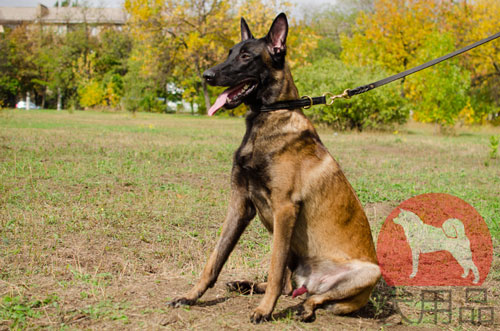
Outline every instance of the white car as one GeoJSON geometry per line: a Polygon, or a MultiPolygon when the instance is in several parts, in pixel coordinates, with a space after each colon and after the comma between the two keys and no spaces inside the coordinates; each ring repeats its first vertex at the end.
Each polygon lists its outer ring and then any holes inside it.
{"type": "MultiPolygon", "coordinates": [[[[20,101],[16,104],[16,108],[19,109],[26,109],[26,102],[24,101],[20,101]]],[[[35,105],[33,102],[30,102],[29,104],[29,108],[32,109],[40,109],[40,107],[35,105]]]]}

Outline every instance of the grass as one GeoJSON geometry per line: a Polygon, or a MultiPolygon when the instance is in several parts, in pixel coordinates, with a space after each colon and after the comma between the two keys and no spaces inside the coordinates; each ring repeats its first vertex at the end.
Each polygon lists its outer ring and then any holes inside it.
{"type": "MultiPolygon", "coordinates": [[[[226,294],[223,283],[234,278],[263,279],[267,273],[270,237],[259,222],[252,222],[224,269],[217,286],[203,297],[201,305],[184,310],[170,310],[165,305],[166,300],[184,292],[195,282],[218,235],[227,205],[232,154],[241,141],[244,129],[243,119],[194,117],[173,115],[112,113],[1,110],[0,115],[0,327],[23,328],[156,328],[207,328],[235,327],[252,330],[247,317],[261,297],[243,297],[226,294]]],[[[322,140],[341,165],[364,205],[376,236],[384,219],[398,203],[414,195],[427,192],[442,192],[456,195],[474,206],[486,221],[497,245],[500,238],[500,159],[491,157],[490,136],[500,134],[498,129],[459,130],[455,136],[434,135],[434,127],[412,124],[392,133],[336,133],[326,130],[320,131],[322,140]]],[[[282,298],[276,310],[284,317],[262,327],[274,329],[313,328],[339,323],[345,327],[379,327],[380,319],[334,317],[321,311],[315,324],[303,324],[293,320],[287,307],[297,304],[297,300],[282,298]]],[[[497,294],[500,275],[495,270],[500,252],[496,249],[489,286],[497,294]]],[[[385,299],[380,299],[372,305],[379,316],[385,299]]]]}

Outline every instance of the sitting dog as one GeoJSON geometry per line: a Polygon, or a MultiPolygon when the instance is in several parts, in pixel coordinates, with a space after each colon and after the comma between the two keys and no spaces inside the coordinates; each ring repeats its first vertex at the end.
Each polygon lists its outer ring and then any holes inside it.
{"type": "Polygon", "coordinates": [[[217,99],[209,111],[210,116],[222,107],[233,108],[244,102],[250,108],[246,118],[246,130],[241,146],[235,151],[231,177],[231,197],[221,236],[202,273],[201,278],[190,292],[168,303],[173,307],[195,304],[208,288],[213,286],[225,262],[247,226],[257,212],[263,224],[273,234],[272,253],[267,283],[240,281],[228,283],[229,288],[244,292],[252,289],[254,293],[265,293],[259,305],[250,315],[251,322],[258,323],[270,318],[278,298],[282,292],[296,296],[307,293],[300,318],[306,321],[313,320],[315,307],[328,303],[335,314],[347,314],[365,305],[381,274],[379,268],[369,225],[361,204],[338,164],[325,147],[313,126],[300,109],[281,109],[263,112],[260,107],[279,102],[298,98],[298,92],[285,59],[288,24],[286,16],[282,13],[275,18],[267,35],[259,39],[254,38],[245,20],[241,18],[241,42],[232,47],[226,61],[206,71],[203,76],[209,84],[216,86],[229,86],[217,99]],[[293,273],[298,287],[293,291],[291,279],[293,273]]]}
{"type": "Polygon", "coordinates": [[[399,215],[393,219],[394,223],[402,226],[412,253],[412,272],[409,277],[414,278],[418,271],[418,266],[420,253],[427,253],[445,250],[450,252],[464,270],[462,278],[467,277],[472,270],[474,277],[473,283],[477,284],[480,278],[478,269],[472,260],[472,252],[470,246],[470,242],[465,233],[464,225],[459,219],[451,218],[445,221],[441,228],[426,224],[413,212],[401,209],[399,215]]]}

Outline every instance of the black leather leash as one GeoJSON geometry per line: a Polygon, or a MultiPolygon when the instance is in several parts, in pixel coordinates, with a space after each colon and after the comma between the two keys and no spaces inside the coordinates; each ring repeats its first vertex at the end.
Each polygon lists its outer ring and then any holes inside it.
{"type": "Polygon", "coordinates": [[[430,61],[423,64],[373,83],[357,87],[353,89],[346,89],[341,95],[333,95],[332,93],[326,92],[322,97],[313,97],[305,96],[300,99],[277,102],[269,105],[264,105],[260,107],[260,111],[266,112],[281,109],[286,109],[309,108],[314,105],[323,104],[331,105],[336,98],[349,98],[352,96],[366,92],[394,81],[405,77],[434,65],[470,50],[483,44],[500,37],[500,32],[491,36],[443,56],[430,61]]]}

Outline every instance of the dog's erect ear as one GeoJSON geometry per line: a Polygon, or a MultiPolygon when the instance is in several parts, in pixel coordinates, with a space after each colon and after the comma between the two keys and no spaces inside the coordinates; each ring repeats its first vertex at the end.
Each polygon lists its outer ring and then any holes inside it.
{"type": "Polygon", "coordinates": [[[242,16],[241,19],[241,23],[240,21],[241,29],[241,41],[244,41],[250,39],[254,39],[254,38],[244,18],[242,16]]]}
{"type": "Polygon", "coordinates": [[[284,13],[280,13],[274,20],[270,29],[266,37],[269,52],[273,55],[284,55],[286,50],[286,41],[288,30],[288,23],[286,15],[284,13]]]}

